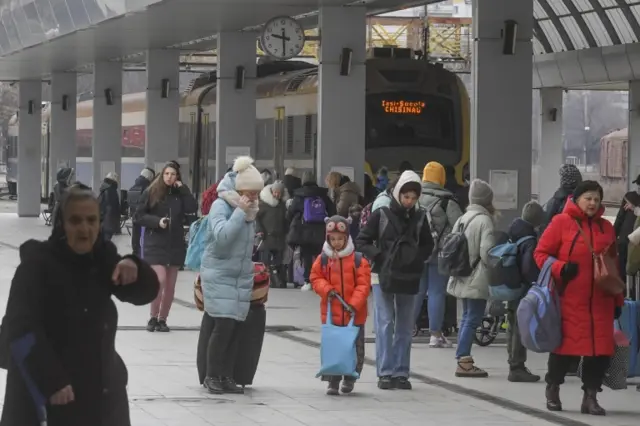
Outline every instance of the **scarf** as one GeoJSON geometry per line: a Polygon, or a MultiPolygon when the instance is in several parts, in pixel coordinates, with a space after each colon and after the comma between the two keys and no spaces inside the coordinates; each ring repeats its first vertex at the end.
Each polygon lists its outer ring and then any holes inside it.
{"type": "MultiPolygon", "coordinates": [[[[241,196],[235,191],[231,190],[229,191],[219,192],[218,196],[227,202],[228,204],[234,208],[238,208],[238,203],[241,196]]],[[[249,208],[245,211],[246,221],[250,222],[255,220],[258,212],[258,200],[256,200],[251,202],[249,208]]]]}

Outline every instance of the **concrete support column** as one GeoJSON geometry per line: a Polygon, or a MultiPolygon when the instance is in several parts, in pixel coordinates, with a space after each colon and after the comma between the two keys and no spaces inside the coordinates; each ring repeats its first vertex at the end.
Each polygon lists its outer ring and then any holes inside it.
{"type": "Polygon", "coordinates": [[[179,109],[180,105],[179,86],[179,50],[148,50],[147,55],[147,91],[145,160],[146,166],[156,169],[161,165],[171,160],[178,161],[179,145],[179,109]],[[168,82],[168,86],[163,87],[164,82],[168,82]],[[168,88],[167,93],[162,92],[168,88]]]}
{"type": "Polygon", "coordinates": [[[319,17],[319,25],[321,36],[320,51],[318,110],[317,179],[320,185],[324,185],[324,178],[333,167],[353,169],[354,179],[363,189],[364,181],[365,142],[366,36],[366,11],[364,7],[321,7],[319,17]],[[342,53],[344,48],[352,49],[350,75],[340,75],[342,53]]]}
{"type": "Polygon", "coordinates": [[[471,176],[490,181],[491,171],[507,171],[507,175],[495,173],[494,203],[501,211],[500,228],[506,227],[512,219],[520,215],[521,207],[530,200],[531,190],[532,150],[532,28],[533,0],[481,0],[473,2],[473,24],[474,44],[472,77],[474,82],[473,87],[471,162],[471,176]],[[508,19],[517,22],[517,36],[514,54],[504,54],[503,50],[505,23],[508,19]],[[509,187],[509,177],[513,171],[517,172],[517,190],[509,187]],[[513,195],[517,195],[517,205],[506,209],[513,203],[513,195]],[[497,179],[502,181],[498,188],[497,179]]]}
{"type": "Polygon", "coordinates": [[[559,184],[559,177],[557,172],[563,163],[563,99],[564,91],[560,88],[546,88],[540,90],[541,120],[541,140],[537,174],[538,178],[539,197],[538,200],[540,204],[546,203],[553,195],[558,188],[559,184]]]}
{"type": "MultiPolygon", "coordinates": [[[[233,158],[241,154],[248,154],[255,155],[256,133],[255,123],[256,117],[256,34],[251,32],[223,32],[218,34],[217,43],[217,81],[216,136],[216,168],[215,173],[217,181],[233,163],[233,158]],[[241,90],[236,88],[236,73],[237,67],[243,67],[245,72],[244,86],[241,90]],[[227,160],[227,152],[230,158],[227,160]]],[[[208,159],[203,157],[201,165],[206,171],[208,159]]],[[[211,152],[208,148],[200,152],[211,152]]]]}
{"type": "Polygon", "coordinates": [[[640,173],[640,80],[629,82],[629,94],[628,99],[629,105],[628,134],[628,154],[627,183],[629,190],[635,190],[636,184],[631,183],[640,173]]]}
{"type": "Polygon", "coordinates": [[[50,192],[55,184],[57,171],[62,167],[67,167],[76,168],[76,141],[77,115],[76,111],[77,101],[77,77],[75,73],[54,73],[52,76],[51,91],[51,117],[49,163],[49,186],[48,191],[50,192]]]}
{"type": "Polygon", "coordinates": [[[41,194],[41,179],[42,175],[41,160],[41,144],[42,128],[41,111],[42,93],[41,80],[35,81],[21,81],[19,87],[19,116],[18,159],[18,180],[17,184],[18,200],[17,212],[19,217],[36,217],[40,216],[41,194]]]}
{"type": "Polygon", "coordinates": [[[122,141],[122,64],[118,62],[96,62],[94,68],[94,81],[92,163],[93,170],[92,177],[92,187],[95,193],[98,193],[100,185],[107,173],[115,171],[120,177],[121,173],[122,141]],[[110,97],[106,95],[108,90],[110,93],[110,97]]]}

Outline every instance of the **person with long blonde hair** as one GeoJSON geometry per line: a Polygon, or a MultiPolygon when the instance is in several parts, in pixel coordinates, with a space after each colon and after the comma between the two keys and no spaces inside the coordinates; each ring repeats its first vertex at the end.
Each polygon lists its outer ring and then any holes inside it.
{"type": "Polygon", "coordinates": [[[186,244],[184,236],[184,226],[187,215],[197,213],[197,203],[188,187],[181,182],[180,167],[176,162],[170,162],[165,165],[160,173],[143,193],[139,204],[134,216],[134,223],[144,227],[142,234],[141,251],[142,258],[148,262],[157,274],[160,282],[160,290],[157,297],[151,305],[150,316],[147,326],[147,331],[152,332],[156,331],[168,332],[167,319],[174,298],[175,288],[179,268],[183,266],[186,253],[186,244]]]}

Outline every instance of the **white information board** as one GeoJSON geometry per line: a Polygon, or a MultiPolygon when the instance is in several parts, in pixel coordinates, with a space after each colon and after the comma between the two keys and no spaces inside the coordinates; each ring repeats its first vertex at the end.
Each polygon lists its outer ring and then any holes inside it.
{"type": "Polygon", "coordinates": [[[345,176],[349,177],[349,179],[353,182],[355,178],[355,174],[354,169],[353,167],[337,166],[336,167],[332,167],[331,170],[333,172],[337,172],[345,176]]]}
{"type": "Polygon", "coordinates": [[[246,146],[238,146],[234,147],[226,147],[225,154],[225,163],[228,165],[232,165],[235,159],[240,156],[250,156],[251,152],[250,147],[246,146]]]}
{"type": "Polygon", "coordinates": [[[494,194],[494,207],[499,210],[518,210],[518,170],[490,170],[489,182],[494,194]]]}

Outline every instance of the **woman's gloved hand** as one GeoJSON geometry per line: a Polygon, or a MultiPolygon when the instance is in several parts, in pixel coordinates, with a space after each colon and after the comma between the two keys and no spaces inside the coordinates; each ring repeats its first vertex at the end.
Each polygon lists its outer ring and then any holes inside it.
{"type": "Polygon", "coordinates": [[[614,310],[614,317],[616,320],[619,319],[622,313],[622,308],[616,306],[614,310]]]}
{"type": "Polygon", "coordinates": [[[561,277],[564,283],[567,283],[578,275],[578,267],[577,263],[567,262],[563,267],[561,271],[561,277]]]}

